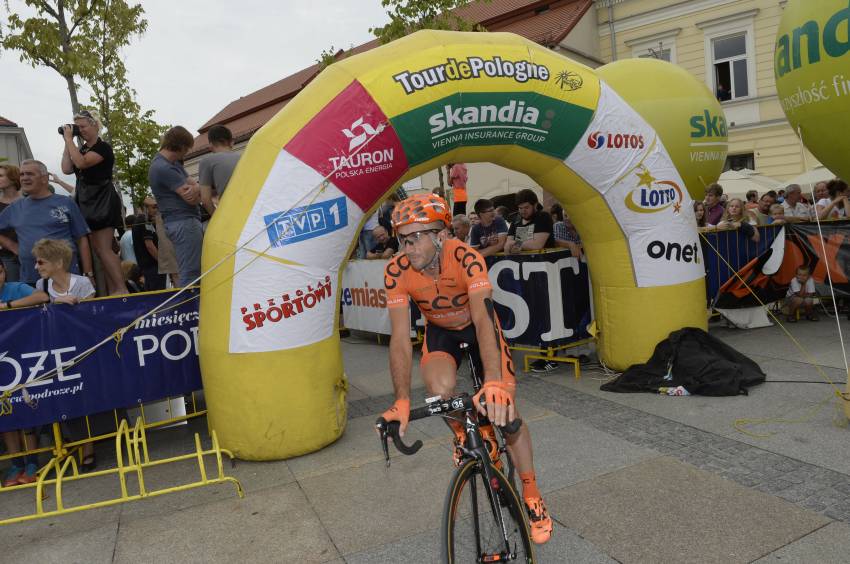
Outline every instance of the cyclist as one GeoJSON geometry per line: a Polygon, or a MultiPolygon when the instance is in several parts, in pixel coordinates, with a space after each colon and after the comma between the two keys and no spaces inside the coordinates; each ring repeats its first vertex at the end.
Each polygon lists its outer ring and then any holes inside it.
{"type": "MultiPolygon", "coordinates": [[[[392,407],[382,415],[388,421],[400,421],[400,432],[403,436],[409,419],[412,348],[410,337],[409,297],[413,299],[427,320],[422,350],[421,374],[429,394],[448,398],[454,394],[457,368],[462,359],[461,343],[469,344],[476,366],[483,366],[483,386],[474,398],[476,407],[496,425],[504,426],[518,416],[514,398],[515,384],[513,363],[494,310],[491,287],[483,257],[462,241],[448,238],[447,227],[451,225],[451,214],[445,200],[435,194],[412,196],[399,203],[392,215],[392,223],[398,237],[401,253],[392,258],[385,269],[385,284],[392,329],[389,364],[396,399],[392,407]],[[486,411],[479,403],[484,396],[486,411]]],[[[519,431],[506,437],[507,445],[522,482],[522,496],[529,512],[532,540],[539,544],[549,541],[553,525],[536,483],[529,430],[524,422],[519,431]]],[[[447,419],[459,442],[465,439],[463,424],[447,419]]]]}

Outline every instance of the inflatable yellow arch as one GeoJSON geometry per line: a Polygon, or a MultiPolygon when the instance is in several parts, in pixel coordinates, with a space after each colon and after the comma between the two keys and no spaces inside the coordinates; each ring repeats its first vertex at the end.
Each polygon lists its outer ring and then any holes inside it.
{"type": "MultiPolygon", "coordinates": [[[[492,162],[527,174],[562,202],[583,237],[593,283],[601,359],[616,369],[647,360],[657,342],[683,326],[706,327],[704,273],[689,193],[662,141],[647,121],[591,70],[513,34],[426,31],[331,65],[253,137],[236,171],[222,208],[215,216],[204,241],[204,270],[241,249],[202,281],[200,345],[201,364],[210,421],[224,446],[245,459],[278,459],[313,451],[339,438],[346,421],[346,387],[337,329],[341,270],[363,222],[385,196],[400,183],[449,162],[492,162]]],[[[693,113],[701,118],[703,110],[698,101],[693,113]]]]}

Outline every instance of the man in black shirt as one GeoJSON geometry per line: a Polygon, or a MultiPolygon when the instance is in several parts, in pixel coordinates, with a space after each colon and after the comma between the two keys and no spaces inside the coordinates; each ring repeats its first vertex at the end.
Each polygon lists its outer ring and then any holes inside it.
{"type": "Polygon", "coordinates": [[[368,250],[366,257],[368,259],[390,259],[399,249],[398,240],[394,237],[390,237],[384,226],[380,225],[373,229],[372,233],[376,244],[372,249],[368,250]]]}
{"type": "Polygon", "coordinates": [[[136,215],[137,219],[132,228],[133,245],[138,265],[141,270],[145,280],[145,291],[161,290],[166,288],[166,275],[158,273],[158,238],[155,227],[154,221],[159,209],[155,199],[149,196],[144,201],[145,215],[136,215]]]}
{"type": "Polygon", "coordinates": [[[533,190],[523,189],[516,194],[516,201],[519,213],[517,220],[511,225],[505,242],[504,253],[509,254],[515,254],[525,250],[537,250],[555,247],[553,236],[553,222],[550,214],[543,211],[537,211],[538,198],[533,190]]]}

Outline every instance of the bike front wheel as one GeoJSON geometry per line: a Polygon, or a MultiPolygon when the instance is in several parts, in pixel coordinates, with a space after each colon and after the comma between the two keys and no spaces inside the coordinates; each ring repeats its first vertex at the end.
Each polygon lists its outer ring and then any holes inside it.
{"type": "Polygon", "coordinates": [[[498,511],[504,526],[504,533],[495,514],[490,498],[491,490],[478,460],[467,460],[455,473],[450,486],[444,510],[442,540],[444,560],[450,564],[460,564],[499,561],[510,561],[528,564],[535,562],[534,549],[530,538],[525,509],[515,490],[500,471],[493,467],[492,493],[496,496],[498,511]]]}

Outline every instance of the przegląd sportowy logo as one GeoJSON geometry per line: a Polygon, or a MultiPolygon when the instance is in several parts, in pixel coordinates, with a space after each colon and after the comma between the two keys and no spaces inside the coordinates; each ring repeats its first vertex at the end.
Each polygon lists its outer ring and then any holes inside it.
{"type": "Polygon", "coordinates": [[[552,124],[551,120],[555,116],[554,111],[548,110],[544,115],[544,120],[540,120],[541,110],[535,107],[526,105],[526,101],[511,100],[501,107],[494,104],[472,106],[462,106],[456,107],[450,104],[445,105],[442,112],[431,115],[428,120],[431,135],[453,133],[457,128],[468,129],[464,126],[477,126],[484,125],[492,127],[509,126],[515,126],[545,134],[552,124]]]}

